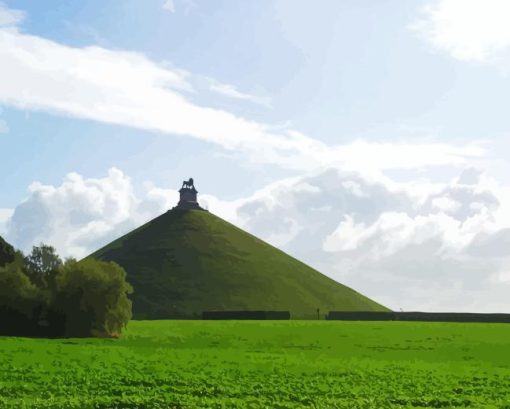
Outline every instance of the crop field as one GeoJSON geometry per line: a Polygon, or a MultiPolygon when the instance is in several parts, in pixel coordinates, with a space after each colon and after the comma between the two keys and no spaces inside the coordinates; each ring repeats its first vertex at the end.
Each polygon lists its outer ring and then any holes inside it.
{"type": "Polygon", "coordinates": [[[133,321],[121,339],[56,339],[0,338],[0,408],[301,408],[409,408],[414,407],[469,408],[510,408],[510,324],[473,324],[395,322],[251,321],[133,321]]]}

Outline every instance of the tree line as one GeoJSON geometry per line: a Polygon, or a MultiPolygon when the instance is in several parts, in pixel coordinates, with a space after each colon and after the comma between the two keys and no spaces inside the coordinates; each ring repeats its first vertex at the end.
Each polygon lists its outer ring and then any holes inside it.
{"type": "Polygon", "coordinates": [[[0,237],[0,335],[60,337],[79,337],[96,336],[115,337],[119,335],[132,316],[132,304],[127,295],[134,291],[126,279],[126,271],[115,262],[104,262],[89,258],[79,261],[71,258],[64,260],[60,258],[53,247],[43,244],[33,247],[30,254],[25,255],[0,237]]]}

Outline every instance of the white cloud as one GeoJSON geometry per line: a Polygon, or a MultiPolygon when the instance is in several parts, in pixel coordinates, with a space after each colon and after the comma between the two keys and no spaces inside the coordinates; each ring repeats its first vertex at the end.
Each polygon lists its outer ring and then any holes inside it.
{"type": "Polygon", "coordinates": [[[162,7],[165,10],[173,14],[175,14],[177,10],[177,9],[181,10],[184,15],[186,15],[190,13],[190,11],[197,7],[196,3],[192,0],[179,0],[181,1],[173,0],[165,0],[162,7]],[[177,8],[176,4],[179,3],[177,8]]]}
{"type": "Polygon", "coordinates": [[[114,168],[109,171],[107,177],[100,179],[86,179],[75,173],[68,174],[60,186],[44,185],[36,182],[30,185],[28,198],[16,207],[8,226],[8,237],[13,244],[26,251],[34,245],[44,242],[54,245],[63,255],[83,256],[91,248],[106,240],[110,240],[126,230],[137,225],[141,220],[136,212],[139,203],[133,192],[130,180],[120,171],[114,168]]]}
{"type": "Polygon", "coordinates": [[[236,99],[249,101],[253,103],[267,107],[270,107],[271,105],[270,99],[266,97],[262,97],[246,93],[240,92],[234,85],[222,83],[211,79],[209,89],[221,95],[236,99]]]}
{"type": "MultiPolygon", "coordinates": [[[[179,195],[177,190],[160,188],[146,183],[142,197],[136,195],[130,178],[118,169],[112,168],[104,178],[86,178],[76,173],[68,173],[59,186],[46,185],[34,181],[29,187],[29,196],[14,209],[0,209],[0,233],[2,224],[7,237],[13,244],[25,251],[42,242],[54,245],[63,256],[83,257],[105,244],[175,206],[179,195]]],[[[220,216],[233,221],[235,217],[233,207],[237,204],[222,201],[210,195],[205,195],[201,198],[201,204],[205,199],[209,204],[209,209],[220,216]]]]}
{"type": "MultiPolygon", "coordinates": [[[[270,164],[291,169],[309,171],[334,166],[370,169],[377,172],[382,169],[411,168],[439,165],[462,165],[473,157],[483,156],[484,151],[480,145],[453,146],[446,144],[370,144],[359,142],[348,145],[330,146],[290,129],[283,129],[237,116],[230,112],[204,106],[191,102],[186,96],[192,91],[195,100],[200,98],[188,80],[189,74],[152,61],[140,53],[110,50],[99,47],[74,48],[43,38],[22,33],[18,29],[10,27],[0,31],[0,103],[28,110],[44,110],[54,113],[170,134],[188,136],[217,145],[235,155],[240,155],[243,161],[258,164],[270,164]]],[[[238,97],[252,98],[224,84],[220,89],[238,97]]]]}
{"type": "Polygon", "coordinates": [[[473,178],[473,170],[469,169],[449,184],[409,183],[396,183],[386,178],[375,178],[355,172],[332,170],[276,183],[244,201],[238,210],[239,221],[247,230],[287,251],[336,279],[394,308],[434,310],[483,311],[510,311],[507,286],[505,292],[499,287],[507,285],[506,273],[510,267],[510,210],[509,189],[490,182],[486,176],[473,178]]]}
{"type": "Polygon", "coordinates": [[[164,4],[163,5],[163,9],[168,11],[172,13],[175,13],[175,5],[173,0],[166,0],[164,4]]]}
{"type": "Polygon", "coordinates": [[[510,282],[510,271],[502,271],[504,272],[500,272],[497,276],[497,281],[500,282],[510,282]]]}
{"type": "Polygon", "coordinates": [[[416,30],[429,42],[435,47],[450,54],[455,58],[462,61],[495,62],[510,50],[510,26],[508,22],[510,15],[510,3],[506,0],[432,0],[424,9],[424,16],[412,27],[416,30]]]}
{"type": "Polygon", "coordinates": [[[6,233],[7,229],[7,223],[11,217],[14,211],[13,209],[0,208],[0,235],[4,235],[6,233]]]}
{"type": "Polygon", "coordinates": [[[220,145],[225,148],[249,153],[267,149],[275,152],[281,149],[297,150],[301,147],[294,137],[283,135],[272,135],[264,125],[240,118],[228,112],[195,105],[178,92],[191,87],[179,71],[162,68],[138,53],[113,51],[98,47],[72,48],[42,38],[11,31],[0,30],[0,99],[3,103],[25,109],[41,109],[104,122],[120,124],[146,129],[191,136],[220,145]]]}
{"type": "Polygon", "coordinates": [[[363,241],[365,241],[371,234],[366,230],[366,226],[362,223],[356,224],[351,216],[345,215],[343,220],[341,221],[336,230],[326,237],[323,243],[323,250],[327,252],[345,251],[357,249],[363,241]]]}
{"type": "Polygon", "coordinates": [[[7,8],[3,2],[0,2],[0,28],[9,28],[14,27],[23,21],[25,17],[25,13],[19,10],[15,10],[7,8]]]}
{"type": "Polygon", "coordinates": [[[433,199],[432,200],[432,207],[437,209],[445,213],[454,212],[457,210],[461,207],[461,203],[458,202],[447,197],[438,197],[433,199]]]}

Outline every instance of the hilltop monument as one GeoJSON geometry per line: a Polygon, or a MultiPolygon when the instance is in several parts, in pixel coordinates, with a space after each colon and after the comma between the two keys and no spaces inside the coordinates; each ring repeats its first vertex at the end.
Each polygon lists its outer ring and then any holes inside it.
{"type": "Polygon", "coordinates": [[[198,192],[195,187],[193,178],[191,178],[187,181],[183,181],[181,189],[179,190],[180,196],[180,200],[175,208],[180,209],[191,209],[206,210],[199,206],[197,200],[197,196],[198,192]]]}

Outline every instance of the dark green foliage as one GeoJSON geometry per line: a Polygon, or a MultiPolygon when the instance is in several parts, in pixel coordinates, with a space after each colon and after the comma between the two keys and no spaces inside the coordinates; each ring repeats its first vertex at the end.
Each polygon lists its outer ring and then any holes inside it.
{"type": "Polygon", "coordinates": [[[445,312],[447,313],[439,312],[393,312],[394,319],[400,321],[418,321],[441,322],[451,322],[494,323],[510,323],[510,314],[498,313],[459,313],[445,312]]]}
{"type": "Polygon", "coordinates": [[[331,279],[261,240],[208,212],[197,210],[171,210],[92,254],[91,258],[116,262],[126,270],[129,281],[135,289],[132,299],[134,317],[140,319],[180,318],[199,318],[202,311],[219,310],[274,310],[289,311],[292,318],[317,319],[317,310],[386,311],[386,308],[351,289],[331,279]]]}
{"type": "Polygon", "coordinates": [[[327,320],[363,321],[412,321],[435,322],[446,322],[501,323],[510,323],[510,314],[498,313],[480,313],[428,312],[358,312],[330,311],[326,317],[327,320]]]}
{"type": "Polygon", "coordinates": [[[224,311],[204,311],[202,314],[202,319],[207,320],[290,320],[290,313],[287,311],[230,311],[226,310],[224,311]]]}
{"type": "Polygon", "coordinates": [[[39,287],[44,288],[55,285],[55,278],[60,268],[62,267],[63,263],[53,247],[42,243],[40,246],[34,246],[31,253],[25,258],[25,269],[27,274],[33,283],[39,287]]]}
{"type": "Polygon", "coordinates": [[[325,316],[326,320],[335,320],[358,321],[387,321],[394,320],[395,318],[394,312],[368,312],[360,311],[356,312],[346,311],[331,311],[325,316]]]}
{"type": "Polygon", "coordinates": [[[2,267],[8,264],[13,262],[15,258],[15,249],[0,236],[0,267],[2,267]]]}
{"type": "Polygon", "coordinates": [[[126,295],[133,290],[126,280],[126,272],[114,262],[107,263],[94,260],[87,260],[80,262],[70,259],[63,263],[52,247],[43,244],[38,247],[34,247],[31,254],[24,258],[22,253],[13,251],[10,263],[0,268],[0,335],[48,336],[54,337],[67,336],[118,336],[131,317],[131,302],[126,295]]]}
{"type": "Polygon", "coordinates": [[[42,291],[33,285],[17,263],[11,263],[4,267],[0,267],[0,334],[5,335],[35,335],[39,332],[38,323],[41,315],[47,304],[47,301],[42,291]]]}
{"type": "Polygon", "coordinates": [[[131,318],[131,302],[126,295],[132,292],[131,286],[126,281],[126,273],[121,267],[112,262],[104,262],[88,259],[80,262],[72,261],[66,262],[57,276],[57,291],[53,305],[53,311],[57,319],[63,317],[65,322],[65,336],[118,336],[131,318]]]}

